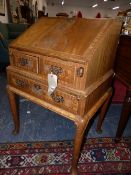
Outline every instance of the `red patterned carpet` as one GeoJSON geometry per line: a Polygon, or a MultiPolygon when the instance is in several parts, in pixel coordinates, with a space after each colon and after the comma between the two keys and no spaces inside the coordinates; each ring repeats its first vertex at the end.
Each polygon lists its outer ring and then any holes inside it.
{"type": "MultiPolygon", "coordinates": [[[[47,175],[45,174],[65,175],[69,174],[71,163],[73,146],[71,141],[65,141],[63,142],[44,142],[26,143],[22,143],[0,144],[0,175],[36,175],[40,174],[47,175]]],[[[101,138],[95,139],[87,139],[82,150],[82,151],[78,166],[79,168],[79,174],[86,175],[108,174],[117,173],[115,174],[131,173],[131,138],[126,138],[121,140],[121,142],[117,143],[114,142],[114,139],[110,138],[101,138]]]]}

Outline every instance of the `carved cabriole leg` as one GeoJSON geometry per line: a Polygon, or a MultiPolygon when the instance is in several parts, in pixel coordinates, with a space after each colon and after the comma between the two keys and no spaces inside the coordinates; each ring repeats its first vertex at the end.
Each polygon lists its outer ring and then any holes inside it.
{"type": "Polygon", "coordinates": [[[102,133],[102,124],[104,120],[107,109],[110,99],[112,95],[112,90],[111,88],[108,94],[108,96],[102,106],[101,109],[99,116],[98,122],[97,125],[97,131],[98,133],[102,133]]]}
{"type": "Polygon", "coordinates": [[[81,121],[77,123],[76,124],[76,132],[74,142],[74,146],[73,157],[72,164],[71,175],[78,175],[77,164],[79,159],[81,146],[82,144],[84,134],[86,127],[89,122],[90,121],[86,121],[81,119],[81,121]]]}
{"type": "MultiPolygon", "coordinates": [[[[109,88],[107,92],[103,95],[91,109],[92,110],[88,111],[87,115],[84,116],[83,119],[80,117],[79,117],[77,122],[75,122],[76,124],[76,133],[74,143],[74,151],[72,164],[72,168],[71,175],[78,175],[77,166],[78,160],[80,155],[80,151],[83,139],[84,133],[88,124],[89,124],[90,119],[91,119],[99,108],[104,104],[104,106],[102,110],[103,110],[101,118],[101,121],[103,121],[104,117],[107,107],[107,106],[109,102],[109,100],[112,94],[112,88],[109,88]]],[[[101,126],[100,127],[101,129],[101,126]]]]}
{"type": "Polygon", "coordinates": [[[11,110],[13,118],[15,128],[14,129],[12,133],[15,134],[19,133],[19,128],[20,124],[19,119],[17,108],[16,99],[16,94],[9,90],[8,86],[7,89],[9,100],[11,110]]]}
{"type": "Polygon", "coordinates": [[[119,141],[122,136],[123,133],[129,118],[131,110],[131,89],[128,89],[126,93],[126,95],[122,109],[122,110],[119,123],[117,130],[116,137],[116,141],[115,139],[116,142],[119,141]]]}

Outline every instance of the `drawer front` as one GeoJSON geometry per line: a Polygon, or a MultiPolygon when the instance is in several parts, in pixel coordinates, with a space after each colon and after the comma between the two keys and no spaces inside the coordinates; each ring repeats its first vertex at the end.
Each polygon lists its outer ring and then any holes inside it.
{"type": "Polygon", "coordinates": [[[42,84],[36,80],[29,79],[26,77],[21,76],[23,75],[16,75],[16,73],[8,72],[8,81],[10,85],[20,90],[38,98],[50,103],[54,105],[64,109],[72,113],[77,114],[78,106],[78,101],[76,96],[72,94],[69,94],[60,90],[56,90],[50,97],[47,92],[48,92],[48,87],[46,85],[42,84]]]}
{"type": "Polygon", "coordinates": [[[52,72],[53,74],[57,75],[58,79],[58,84],[62,84],[63,85],[72,87],[76,88],[80,88],[79,87],[80,82],[82,84],[81,82],[83,78],[84,70],[84,68],[78,64],[71,62],[60,60],[56,58],[52,57],[45,56],[41,56],[40,59],[40,74],[45,78],[43,79],[47,79],[47,75],[52,72]],[[77,84],[78,80],[79,82],[79,84],[77,84]]]}
{"type": "Polygon", "coordinates": [[[34,56],[31,55],[20,51],[12,50],[10,48],[10,56],[11,64],[15,66],[24,70],[36,73],[38,73],[38,57],[34,56]]]}

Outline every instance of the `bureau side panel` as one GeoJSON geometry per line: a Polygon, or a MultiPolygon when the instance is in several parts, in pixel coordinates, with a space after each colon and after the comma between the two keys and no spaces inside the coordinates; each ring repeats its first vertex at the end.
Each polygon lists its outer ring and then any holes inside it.
{"type": "Polygon", "coordinates": [[[95,105],[104,94],[111,88],[112,80],[113,76],[110,77],[105,81],[91,93],[86,97],[82,96],[80,96],[79,100],[78,98],[79,103],[79,107],[77,113],[77,115],[83,117],[87,115],[88,113],[95,105]]]}
{"type": "Polygon", "coordinates": [[[112,70],[114,62],[116,51],[116,50],[118,43],[119,36],[121,24],[120,22],[115,22],[113,21],[106,26],[104,28],[100,35],[99,35],[92,45],[91,51],[89,48],[90,53],[89,51],[87,55],[88,59],[88,68],[87,75],[86,86],[87,88],[91,85],[97,81],[108,72],[111,70],[112,70]]]}
{"type": "Polygon", "coordinates": [[[98,87],[90,94],[88,96],[86,99],[84,114],[86,114],[95,104],[104,94],[105,92],[106,94],[106,92],[109,88],[110,86],[111,88],[112,79],[113,77],[112,76],[110,77],[105,81],[98,87]]]}

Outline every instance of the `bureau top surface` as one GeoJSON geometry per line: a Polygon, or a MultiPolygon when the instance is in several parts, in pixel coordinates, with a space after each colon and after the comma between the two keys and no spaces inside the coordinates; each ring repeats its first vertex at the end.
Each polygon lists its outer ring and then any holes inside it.
{"type": "Polygon", "coordinates": [[[48,18],[43,17],[25,31],[24,33],[11,43],[10,47],[38,54],[51,56],[55,56],[62,59],[67,60],[84,63],[88,61],[88,59],[87,55],[92,54],[93,54],[93,52],[94,48],[98,47],[100,40],[103,38],[106,31],[109,30],[110,26],[115,25],[116,20],[108,19],[80,19],[58,18],[48,18]]]}

